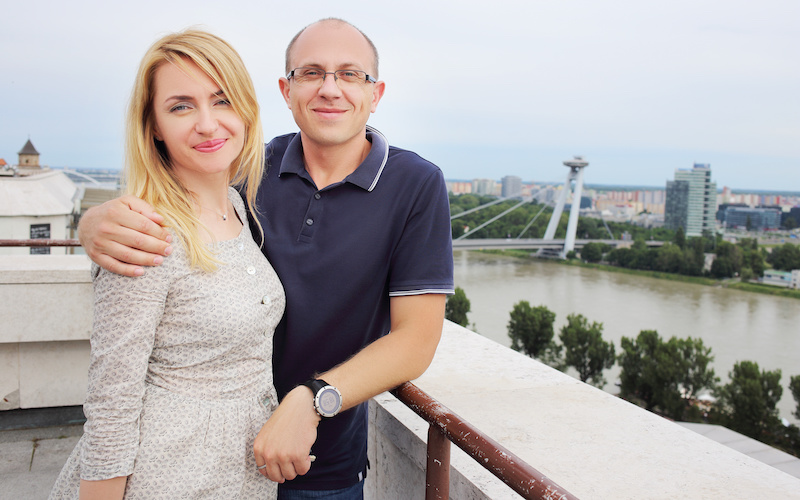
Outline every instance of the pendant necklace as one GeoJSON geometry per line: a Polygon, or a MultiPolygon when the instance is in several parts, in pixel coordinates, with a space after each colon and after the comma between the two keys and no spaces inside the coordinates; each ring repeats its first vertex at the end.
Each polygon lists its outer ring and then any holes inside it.
{"type": "Polygon", "coordinates": [[[204,206],[198,204],[200,207],[209,211],[215,212],[216,214],[220,216],[223,221],[227,221],[228,217],[228,210],[224,213],[221,212],[217,210],[214,210],[204,206]]]}

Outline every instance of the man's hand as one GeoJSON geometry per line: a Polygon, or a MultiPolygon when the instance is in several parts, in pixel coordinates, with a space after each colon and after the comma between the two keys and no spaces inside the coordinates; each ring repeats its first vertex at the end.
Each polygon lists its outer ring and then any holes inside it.
{"type": "Polygon", "coordinates": [[[263,426],[256,438],[254,446],[255,460],[261,474],[273,481],[281,483],[307,473],[311,466],[310,450],[317,437],[317,428],[321,418],[313,408],[313,396],[310,389],[304,386],[299,386],[288,393],[273,414],[263,426]]]}
{"type": "Polygon", "coordinates": [[[125,195],[88,210],[81,219],[78,230],[79,239],[88,256],[101,267],[113,273],[129,276],[138,276],[144,273],[142,266],[160,265],[163,261],[163,257],[172,253],[171,236],[167,230],[162,227],[163,217],[156,213],[149,204],[133,196],[125,195]]]}

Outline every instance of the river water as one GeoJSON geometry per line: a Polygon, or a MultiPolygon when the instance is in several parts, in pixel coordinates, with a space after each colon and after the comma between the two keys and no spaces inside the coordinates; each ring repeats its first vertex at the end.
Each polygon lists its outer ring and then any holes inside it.
{"type": "MultiPolygon", "coordinates": [[[[458,250],[455,254],[455,284],[463,289],[471,303],[471,311],[468,315],[469,328],[506,346],[510,345],[507,329],[510,313],[515,303],[526,299],[532,306],[545,305],[556,314],[555,324],[556,338],[568,314],[582,314],[590,321],[603,323],[603,338],[612,341],[619,354],[621,337],[636,338],[641,330],[657,330],[662,339],[691,337],[702,339],[715,357],[713,366],[722,383],[727,383],[729,373],[737,361],[748,360],[757,362],[761,370],[782,369],[783,396],[778,405],[780,416],[798,425],[800,421],[791,415],[797,405],[788,388],[789,376],[800,375],[800,300],[680,282],[564,265],[552,262],[524,259],[458,250]]],[[[616,394],[619,369],[616,365],[604,373],[607,382],[606,391],[616,394]]]]}

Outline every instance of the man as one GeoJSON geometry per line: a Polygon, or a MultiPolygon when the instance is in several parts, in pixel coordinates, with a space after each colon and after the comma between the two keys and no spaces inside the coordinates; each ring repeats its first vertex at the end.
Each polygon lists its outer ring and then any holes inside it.
{"type": "MultiPolygon", "coordinates": [[[[279,498],[361,498],[366,467],[367,406],[365,400],[422,374],[432,359],[441,334],[446,294],[453,293],[449,209],[442,171],[413,153],[388,146],[384,137],[366,124],[384,94],[385,83],[378,80],[378,58],[373,43],[355,27],[339,19],[324,19],[303,29],[292,41],[286,51],[286,77],[279,80],[280,90],[301,132],[278,137],[267,145],[268,169],[257,195],[258,218],[264,230],[264,251],[283,282],[287,295],[287,312],[275,333],[274,376],[281,403],[256,438],[255,460],[264,475],[281,483],[279,498]]],[[[126,196],[87,213],[80,227],[81,241],[92,259],[107,269],[129,275],[142,274],[139,265],[159,264],[170,251],[159,217],[142,201],[126,196]]]]}

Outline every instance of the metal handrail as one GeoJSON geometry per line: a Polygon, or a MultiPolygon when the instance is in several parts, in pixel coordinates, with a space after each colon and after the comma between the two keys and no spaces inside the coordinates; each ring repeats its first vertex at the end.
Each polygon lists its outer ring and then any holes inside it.
{"type": "Polygon", "coordinates": [[[74,247],[81,246],[79,240],[75,239],[65,239],[61,240],[53,239],[23,239],[19,240],[9,239],[0,239],[0,247],[74,247]]]}
{"type": "Polygon", "coordinates": [[[510,451],[486,435],[410,382],[406,382],[390,392],[397,398],[430,424],[428,435],[428,468],[426,472],[426,500],[437,499],[447,499],[449,495],[449,442],[453,442],[477,462],[505,483],[525,499],[549,499],[578,500],[573,495],[522,460],[510,451]]]}

